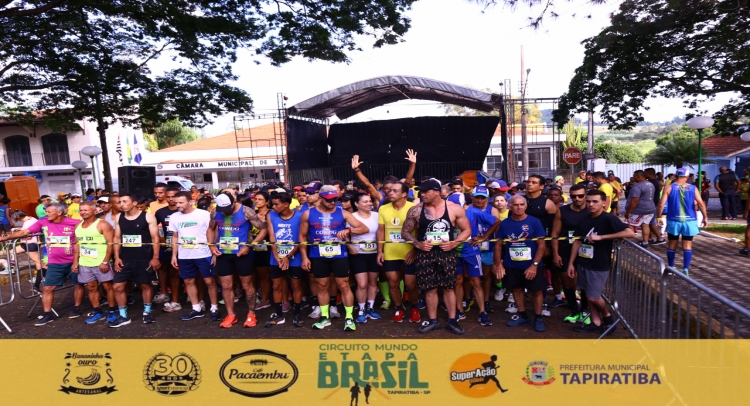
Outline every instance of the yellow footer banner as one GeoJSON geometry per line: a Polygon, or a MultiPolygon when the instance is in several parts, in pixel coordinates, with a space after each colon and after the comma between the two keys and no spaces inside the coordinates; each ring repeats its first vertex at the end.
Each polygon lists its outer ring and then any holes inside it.
{"type": "Polygon", "coordinates": [[[90,340],[5,340],[2,344],[2,377],[0,381],[0,397],[5,405],[40,404],[44,403],[90,405],[156,402],[160,405],[253,402],[275,405],[494,405],[556,399],[556,404],[641,405],[727,405],[748,404],[746,388],[750,379],[750,341],[739,340],[471,340],[90,340]]]}

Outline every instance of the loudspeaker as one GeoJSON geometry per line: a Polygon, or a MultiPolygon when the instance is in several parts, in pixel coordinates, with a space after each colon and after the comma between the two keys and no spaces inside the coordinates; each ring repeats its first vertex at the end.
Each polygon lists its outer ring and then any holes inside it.
{"type": "Polygon", "coordinates": [[[130,193],[138,197],[144,197],[154,199],[154,195],[153,190],[156,182],[155,167],[149,166],[123,166],[118,168],[119,188],[119,193],[130,193]]]}

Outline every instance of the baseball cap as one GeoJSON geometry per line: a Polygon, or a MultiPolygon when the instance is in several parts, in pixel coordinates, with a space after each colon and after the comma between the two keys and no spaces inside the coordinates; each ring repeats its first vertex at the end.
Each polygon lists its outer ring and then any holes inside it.
{"type": "Polygon", "coordinates": [[[525,190],[526,188],[526,184],[522,183],[517,185],[518,190],[525,190]]]}
{"type": "Polygon", "coordinates": [[[318,192],[322,186],[323,185],[319,182],[317,181],[313,181],[308,184],[308,185],[304,190],[309,194],[313,194],[318,193],[318,192]]]}
{"type": "Polygon", "coordinates": [[[687,177],[689,174],[689,172],[687,168],[680,168],[676,170],[676,176],[679,177],[687,177]]]}
{"type": "Polygon", "coordinates": [[[223,213],[227,213],[233,211],[234,198],[226,193],[221,193],[216,197],[215,201],[217,210],[223,213]]]}
{"type": "Polygon", "coordinates": [[[520,184],[517,182],[512,182],[510,186],[511,188],[516,187],[520,184]]]}
{"type": "Polygon", "coordinates": [[[499,183],[496,181],[492,181],[490,184],[490,188],[497,189],[501,188],[500,187],[499,183]]]}
{"type": "Polygon", "coordinates": [[[493,187],[499,190],[504,192],[509,190],[510,188],[505,181],[501,180],[496,181],[498,182],[493,182],[493,187]],[[499,186],[495,187],[494,185],[496,184],[499,186]]]}
{"type": "Polygon", "coordinates": [[[337,198],[339,197],[338,192],[334,190],[324,192],[320,192],[319,196],[324,199],[328,200],[332,200],[337,198]]]}
{"type": "Polygon", "coordinates": [[[480,196],[489,197],[489,193],[488,189],[484,186],[476,186],[472,191],[472,196],[480,196]]]}
{"type": "Polygon", "coordinates": [[[79,193],[74,193],[70,196],[73,197],[80,197],[83,196],[79,193]]]}
{"type": "Polygon", "coordinates": [[[437,180],[433,178],[429,179],[421,182],[418,188],[419,192],[425,192],[430,190],[439,191],[441,187],[441,183],[437,180]]]}
{"type": "Polygon", "coordinates": [[[303,189],[302,186],[298,185],[296,186],[294,186],[293,190],[301,190],[303,189]]]}
{"type": "Polygon", "coordinates": [[[100,202],[109,203],[109,197],[107,196],[103,196],[98,198],[97,202],[100,202]]]}
{"type": "Polygon", "coordinates": [[[554,180],[555,183],[560,180],[561,180],[565,179],[561,176],[559,175],[555,177],[554,180]]]}

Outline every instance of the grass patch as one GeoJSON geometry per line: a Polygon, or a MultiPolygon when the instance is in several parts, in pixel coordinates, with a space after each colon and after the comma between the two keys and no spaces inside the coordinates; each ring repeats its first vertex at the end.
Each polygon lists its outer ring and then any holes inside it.
{"type": "Polygon", "coordinates": [[[729,238],[734,238],[744,242],[745,234],[745,230],[746,226],[738,224],[737,225],[731,224],[710,224],[701,230],[724,237],[729,238]]]}

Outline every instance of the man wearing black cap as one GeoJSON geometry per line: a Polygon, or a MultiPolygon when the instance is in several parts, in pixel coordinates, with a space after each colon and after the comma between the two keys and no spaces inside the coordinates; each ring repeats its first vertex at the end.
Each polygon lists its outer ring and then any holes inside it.
{"type": "Polygon", "coordinates": [[[425,293],[429,319],[423,322],[419,330],[422,333],[428,333],[440,327],[437,317],[438,297],[436,288],[443,288],[443,298],[448,310],[448,322],[445,327],[455,334],[464,334],[464,329],[460,327],[456,318],[456,274],[457,264],[454,250],[460,242],[468,239],[471,234],[471,229],[464,210],[459,206],[441,199],[440,195],[441,183],[434,178],[421,183],[419,189],[421,202],[409,210],[402,231],[402,239],[413,243],[416,249],[416,276],[419,289],[425,293]],[[454,231],[456,227],[462,231],[454,240],[454,231]],[[416,238],[412,233],[416,228],[417,232],[416,238]]]}

